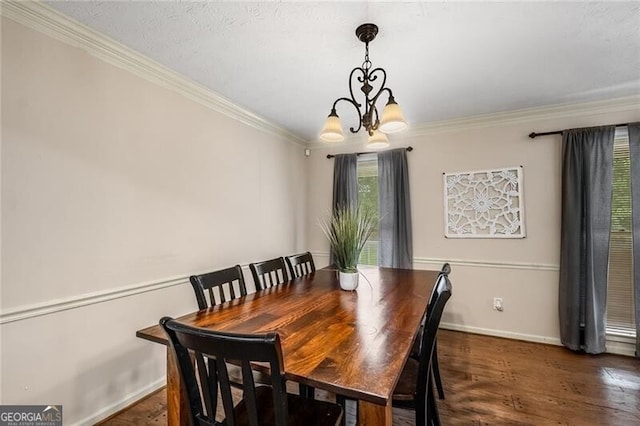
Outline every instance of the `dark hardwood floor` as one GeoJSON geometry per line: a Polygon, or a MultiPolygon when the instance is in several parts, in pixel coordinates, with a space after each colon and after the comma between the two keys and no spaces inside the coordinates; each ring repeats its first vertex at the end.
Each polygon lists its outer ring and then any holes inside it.
{"type": "MultiPolygon", "coordinates": [[[[640,361],[633,358],[613,355],[592,356],[575,354],[561,347],[441,330],[439,334],[438,349],[446,399],[437,401],[443,425],[640,425],[640,361]]],[[[163,389],[158,391],[102,423],[106,425],[166,425],[166,397],[163,389]]],[[[414,413],[408,410],[393,409],[393,425],[414,425],[414,413]]],[[[332,395],[318,393],[318,397],[332,399],[332,395]]]]}

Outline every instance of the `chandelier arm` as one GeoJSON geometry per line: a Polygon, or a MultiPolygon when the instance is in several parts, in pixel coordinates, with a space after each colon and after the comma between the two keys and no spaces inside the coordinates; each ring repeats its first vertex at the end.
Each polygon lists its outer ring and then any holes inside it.
{"type": "Polygon", "coordinates": [[[361,72],[363,76],[361,77],[357,77],[359,82],[363,82],[366,77],[366,73],[364,69],[361,67],[355,67],[351,72],[349,78],[349,88],[350,94],[352,101],[358,105],[358,107],[362,106],[361,104],[357,102],[353,92],[353,87],[352,83],[354,74],[357,70],[361,72]]]}
{"type": "Polygon", "coordinates": [[[362,106],[354,100],[349,98],[344,97],[340,98],[339,98],[335,101],[334,102],[332,107],[332,111],[335,111],[337,103],[340,101],[346,101],[352,105],[353,105],[356,110],[357,114],[359,118],[359,123],[358,128],[354,130],[353,126],[349,129],[353,133],[357,133],[362,127],[362,122],[360,106],[362,106]]]}
{"type": "Polygon", "coordinates": [[[383,80],[381,86],[382,87],[385,85],[386,81],[386,72],[383,68],[379,67],[380,68],[376,68],[369,72],[369,81],[375,81],[378,77],[379,76],[375,75],[376,72],[381,71],[383,75],[383,80]]]}
{"type": "Polygon", "coordinates": [[[389,97],[392,98],[393,98],[392,90],[387,87],[382,87],[371,100],[371,105],[375,105],[379,97],[382,93],[386,91],[389,93],[389,97]]]}
{"type": "Polygon", "coordinates": [[[393,96],[391,89],[385,87],[381,87],[374,97],[369,101],[369,105],[371,126],[371,130],[374,131],[378,129],[380,121],[379,120],[379,113],[377,108],[376,103],[381,94],[385,91],[389,93],[390,100],[393,96]],[[374,118],[375,115],[375,120],[374,118]]]}
{"type": "Polygon", "coordinates": [[[379,128],[379,116],[378,111],[374,104],[372,104],[372,114],[375,113],[375,120],[372,120],[372,123],[371,128],[373,132],[379,128]]]}
{"type": "Polygon", "coordinates": [[[376,68],[370,72],[370,76],[369,81],[373,81],[377,79],[377,75],[374,75],[375,73],[380,72],[382,73],[382,78],[383,76],[382,82],[378,91],[375,95],[371,97],[370,105],[374,105],[376,101],[379,96],[384,90],[388,90],[391,94],[391,92],[389,89],[385,87],[387,75],[386,77],[386,71],[382,68],[376,68]]]}

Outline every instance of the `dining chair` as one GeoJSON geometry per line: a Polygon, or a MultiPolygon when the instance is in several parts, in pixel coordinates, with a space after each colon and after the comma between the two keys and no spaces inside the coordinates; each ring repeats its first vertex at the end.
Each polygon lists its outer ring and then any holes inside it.
{"type": "Polygon", "coordinates": [[[416,418],[416,426],[424,426],[428,425],[440,426],[440,420],[434,392],[434,387],[432,369],[432,358],[436,341],[437,333],[444,308],[451,295],[452,286],[447,274],[441,273],[438,277],[435,289],[435,302],[428,313],[424,331],[421,337],[420,355],[418,360],[409,357],[404,367],[393,394],[392,399],[392,406],[414,409],[416,418]]]}
{"type": "MultiPolygon", "coordinates": [[[[283,257],[273,259],[249,264],[251,270],[256,290],[263,290],[281,284],[285,283],[289,280],[287,273],[285,262],[283,257]]],[[[313,399],[315,394],[314,388],[303,384],[299,384],[299,394],[308,398],[313,399]]]]}
{"type": "Polygon", "coordinates": [[[287,393],[283,359],[279,335],[275,333],[255,335],[218,332],[203,328],[192,327],[164,316],[159,322],[168,336],[171,349],[177,361],[179,372],[188,402],[189,410],[188,415],[191,425],[275,425],[279,426],[296,425],[307,426],[338,425],[344,412],[339,405],[324,401],[313,400],[287,393]],[[230,362],[241,365],[244,379],[242,399],[234,406],[226,365],[230,362]],[[270,367],[270,386],[258,386],[252,381],[251,362],[264,363],[270,367]],[[223,424],[216,421],[218,394],[218,388],[221,395],[224,419],[223,424]],[[198,379],[192,360],[193,355],[196,361],[198,379]]]}
{"type": "MultiPolygon", "coordinates": [[[[188,278],[194,291],[198,304],[198,309],[204,309],[247,295],[247,289],[240,265],[236,265],[228,268],[199,275],[193,275],[188,278]],[[234,282],[237,282],[238,291],[234,290],[234,282]],[[209,293],[209,301],[207,301],[205,294],[209,293]],[[225,294],[225,288],[229,296],[229,300],[225,294]]],[[[237,388],[242,388],[242,369],[236,365],[231,364],[227,366],[229,377],[229,381],[231,385],[237,388]]],[[[263,372],[254,370],[253,375],[254,381],[261,384],[266,384],[270,381],[268,374],[263,372]]]]}
{"type": "Polygon", "coordinates": [[[229,294],[229,301],[239,297],[247,295],[246,285],[244,279],[241,267],[237,265],[235,266],[220,270],[199,275],[194,275],[190,277],[190,281],[195,293],[199,309],[201,310],[228,301],[225,292],[229,294]],[[205,293],[209,294],[209,302],[206,298],[205,293]],[[234,282],[237,282],[237,292],[234,286],[234,282]]]}
{"type": "MultiPolygon", "coordinates": [[[[194,275],[189,278],[194,291],[198,305],[198,309],[201,310],[247,295],[246,285],[244,279],[241,267],[237,264],[236,266],[199,275],[194,275]],[[237,292],[234,286],[234,282],[237,282],[237,292]],[[206,297],[207,293],[210,296],[208,301],[206,297]],[[229,295],[228,299],[225,292],[229,295]]],[[[232,385],[238,388],[242,387],[243,380],[241,368],[237,365],[228,365],[229,380],[232,385]]],[[[259,371],[254,371],[254,381],[261,384],[267,384],[270,380],[267,374],[259,371]]]]}
{"type": "MultiPolygon", "coordinates": [[[[420,349],[420,345],[422,341],[422,336],[428,313],[432,308],[435,302],[436,297],[435,286],[430,298],[427,310],[422,320],[421,325],[416,337],[410,356],[415,359],[419,359],[420,349]]],[[[439,367],[439,364],[437,352],[437,340],[434,345],[434,349],[432,357],[432,373],[434,377],[436,387],[440,400],[445,398],[439,367]]],[[[450,263],[445,263],[441,269],[440,274],[449,275],[451,271],[450,263]]]]}
{"type": "Polygon", "coordinates": [[[316,270],[312,254],[309,252],[288,256],[285,258],[289,271],[290,275],[292,279],[302,277],[300,276],[308,275],[315,272],[316,270]]]}
{"type": "MultiPolygon", "coordinates": [[[[311,252],[302,253],[288,256],[285,259],[291,279],[298,278],[315,272],[315,265],[311,252]]],[[[300,386],[300,393],[307,397],[312,399],[315,398],[315,388],[308,386],[300,386]]]]}
{"type": "Polygon", "coordinates": [[[288,281],[288,277],[285,264],[283,257],[273,259],[249,264],[257,291],[258,290],[262,290],[284,283],[288,281]]]}

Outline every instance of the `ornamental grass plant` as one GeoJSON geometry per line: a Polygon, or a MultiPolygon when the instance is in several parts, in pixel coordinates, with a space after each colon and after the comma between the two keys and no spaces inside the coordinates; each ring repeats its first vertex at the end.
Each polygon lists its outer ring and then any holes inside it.
{"type": "Polygon", "coordinates": [[[377,212],[372,209],[358,205],[357,207],[351,208],[347,206],[339,206],[330,217],[325,219],[321,220],[320,225],[321,229],[328,239],[333,256],[333,261],[340,272],[353,273],[357,272],[357,266],[359,258],[365,244],[374,230],[377,219],[377,212]]]}

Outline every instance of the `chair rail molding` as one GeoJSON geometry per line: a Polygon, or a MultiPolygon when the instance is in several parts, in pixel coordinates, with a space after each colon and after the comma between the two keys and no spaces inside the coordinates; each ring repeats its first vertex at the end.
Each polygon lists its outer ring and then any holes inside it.
{"type": "MultiPolygon", "coordinates": [[[[438,258],[422,257],[413,257],[413,264],[436,265],[439,269],[443,263],[447,262],[454,266],[461,266],[487,268],[500,269],[516,269],[523,270],[546,271],[559,271],[559,264],[553,264],[534,263],[520,262],[471,259],[438,258]]],[[[322,251],[315,251],[311,253],[315,256],[328,258],[330,253],[322,251]]]]}
{"type": "MultiPolygon", "coordinates": [[[[166,288],[185,284],[189,284],[189,276],[207,272],[210,270],[156,280],[124,286],[116,288],[51,300],[34,304],[18,306],[0,311],[0,324],[4,324],[78,308],[94,304],[106,302],[147,292],[156,291],[166,288]]],[[[448,262],[453,266],[459,266],[500,269],[512,269],[542,271],[559,271],[559,265],[496,261],[414,257],[414,264],[433,265],[440,267],[444,262],[448,262]]],[[[329,252],[313,251],[313,256],[328,258],[329,252]]],[[[240,265],[244,272],[248,274],[248,262],[240,265]]]]}
{"type": "Polygon", "coordinates": [[[283,138],[287,141],[302,146],[306,146],[306,140],[295,134],[235,104],[217,93],[200,85],[114,40],[68,17],[45,4],[35,1],[10,1],[3,1],[0,7],[1,15],[18,23],[69,45],[79,48],[104,61],[134,74],[143,79],[175,92],[210,109],[251,127],[283,138]]]}
{"type": "MultiPolygon", "coordinates": [[[[189,277],[192,275],[199,275],[213,270],[222,269],[222,267],[218,267],[192,273],[134,284],[100,291],[71,296],[64,298],[50,300],[34,304],[18,306],[0,311],[0,324],[5,324],[82,307],[94,304],[107,302],[148,292],[156,291],[171,287],[182,285],[190,285],[189,277]]],[[[244,274],[248,273],[249,264],[245,263],[240,265],[244,274]]]]}
{"type": "Polygon", "coordinates": [[[78,308],[94,304],[110,301],[143,293],[189,283],[189,276],[180,276],[161,280],[135,284],[107,290],[89,293],[51,300],[35,304],[25,305],[7,309],[0,312],[0,324],[4,324],[78,308]]]}
{"type": "Polygon", "coordinates": [[[555,264],[547,264],[523,262],[503,261],[495,261],[472,259],[458,259],[432,258],[414,257],[413,262],[419,264],[432,264],[440,267],[443,263],[448,262],[452,265],[461,266],[486,268],[501,269],[515,269],[522,270],[545,271],[559,271],[559,265],[555,264]]]}

